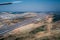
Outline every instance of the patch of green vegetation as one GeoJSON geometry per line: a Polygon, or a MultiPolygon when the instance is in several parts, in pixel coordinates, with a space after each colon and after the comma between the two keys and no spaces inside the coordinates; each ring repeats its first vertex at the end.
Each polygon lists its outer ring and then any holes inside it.
{"type": "Polygon", "coordinates": [[[23,40],[23,37],[19,38],[14,39],[16,40],[23,40]]]}
{"type": "Polygon", "coordinates": [[[30,32],[33,34],[34,34],[38,32],[46,30],[45,29],[45,25],[40,27],[39,27],[32,31],[30,32]]]}
{"type": "Polygon", "coordinates": [[[55,22],[60,20],[60,15],[58,15],[54,14],[54,18],[53,21],[55,22]]]}

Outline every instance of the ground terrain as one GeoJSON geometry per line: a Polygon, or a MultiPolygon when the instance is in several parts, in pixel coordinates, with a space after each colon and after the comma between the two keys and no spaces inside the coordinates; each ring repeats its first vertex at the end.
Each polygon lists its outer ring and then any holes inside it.
{"type": "MultiPolygon", "coordinates": [[[[9,35],[5,37],[0,39],[0,40],[60,40],[60,20],[57,21],[52,21],[52,23],[49,24],[49,23],[47,23],[45,22],[46,25],[43,25],[43,26],[39,26],[43,24],[39,23],[41,21],[35,22],[28,25],[26,27],[25,26],[23,26],[25,28],[29,30],[24,31],[25,29],[23,30],[23,28],[18,28],[18,30],[13,30],[13,32],[12,33],[16,33],[11,35],[9,35]],[[52,24],[52,28],[49,30],[50,27],[51,27],[51,24],[52,24]],[[46,26],[48,26],[48,30],[46,29],[47,28],[46,26]],[[32,24],[34,24],[33,27],[32,27],[32,24]],[[38,26],[36,27],[36,25],[38,26]],[[20,29],[21,31],[19,31],[20,29]],[[31,27],[29,28],[29,27],[31,27]],[[30,29],[30,28],[32,28],[30,29]],[[28,28],[29,28],[29,29],[28,28]],[[33,29],[34,29],[34,30],[33,29]],[[28,32],[29,31],[29,32],[28,32]]],[[[10,23],[16,24],[15,23],[19,22],[19,21],[23,21],[19,19],[16,19],[17,20],[9,21],[8,19],[7,21],[3,21],[4,23],[7,23],[8,25],[10,25],[10,23]],[[8,22],[9,21],[9,22],[8,22]]],[[[47,20],[48,22],[50,22],[51,20],[47,20]]],[[[43,20],[44,22],[45,20],[43,20]]]]}

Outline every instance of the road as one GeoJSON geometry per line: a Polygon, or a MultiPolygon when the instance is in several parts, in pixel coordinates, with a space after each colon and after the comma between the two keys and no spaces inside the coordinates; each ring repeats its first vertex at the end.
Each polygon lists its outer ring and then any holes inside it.
{"type": "Polygon", "coordinates": [[[35,18],[31,18],[18,23],[17,23],[14,25],[9,26],[5,24],[5,25],[0,28],[0,35],[3,35],[19,27],[21,27],[30,23],[32,23],[32,21],[37,21],[34,19],[38,19],[38,17],[33,17],[35,18]]]}
{"type": "Polygon", "coordinates": [[[15,29],[23,26],[29,24],[33,22],[36,22],[36,19],[40,18],[41,20],[43,18],[43,20],[46,15],[46,13],[44,17],[43,16],[43,15],[42,13],[42,15],[30,18],[18,23],[17,23],[14,25],[9,26],[5,24],[5,25],[0,28],[0,35],[3,35],[15,29]]]}

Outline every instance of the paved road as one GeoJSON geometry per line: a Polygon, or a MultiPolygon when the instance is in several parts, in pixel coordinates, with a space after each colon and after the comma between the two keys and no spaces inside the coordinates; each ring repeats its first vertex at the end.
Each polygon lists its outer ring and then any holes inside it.
{"type": "Polygon", "coordinates": [[[32,21],[36,21],[36,19],[41,18],[42,18],[42,14],[41,16],[34,17],[23,21],[15,24],[16,25],[9,26],[5,24],[5,25],[0,28],[0,35],[3,35],[19,27],[21,27],[30,23],[32,23],[32,21]]]}
{"type": "Polygon", "coordinates": [[[37,21],[34,19],[38,19],[38,17],[33,17],[35,18],[32,18],[25,20],[22,22],[16,23],[15,25],[9,26],[5,24],[5,25],[0,28],[0,35],[4,35],[4,34],[9,32],[19,27],[21,27],[30,23],[32,23],[32,21],[37,21]]]}

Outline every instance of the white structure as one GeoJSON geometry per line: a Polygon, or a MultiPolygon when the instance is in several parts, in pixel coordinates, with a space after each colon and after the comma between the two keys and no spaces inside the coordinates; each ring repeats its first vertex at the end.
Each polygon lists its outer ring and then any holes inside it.
{"type": "Polygon", "coordinates": [[[1,13],[0,14],[0,18],[3,19],[12,19],[21,18],[25,17],[23,18],[29,17],[27,18],[31,17],[35,17],[36,16],[41,18],[36,20],[40,20],[43,19],[49,14],[41,13],[36,14],[38,13],[29,12],[21,14],[12,14],[8,12],[3,12],[1,13]]]}
{"type": "Polygon", "coordinates": [[[6,13],[2,13],[0,16],[0,18],[5,19],[10,19],[15,17],[15,15],[14,14],[6,13]]]}
{"type": "Polygon", "coordinates": [[[24,17],[31,17],[35,16],[35,13],[29,13],[17,14],[12,14],[7,12],[3,12],[0,14],[0,18],[3,19],[14,19],[24,17]]]}

